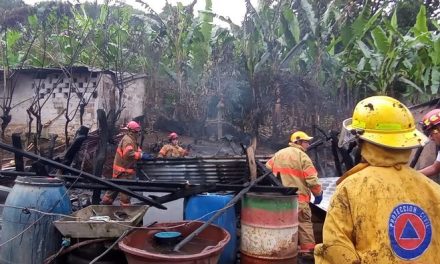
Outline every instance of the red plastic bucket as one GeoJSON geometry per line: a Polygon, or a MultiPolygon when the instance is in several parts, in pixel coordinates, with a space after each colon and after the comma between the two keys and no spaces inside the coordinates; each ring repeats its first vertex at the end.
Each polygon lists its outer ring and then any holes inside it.
{"type": "Polygon", "coordinates": [[[154,229],[140,229],[133,232],[119,242],[119,247],[125,254],[129,264],[168,263],[191,264],[212,264],[217,263],[220,255],[225,246],[230,239],[229,233],[222,228],[215,225],[210,225],[187,244],[181,248],[180,252],[173,252],[171,247],[164,247],[155,242],[154,236],[157,232],[164,231],[176,231],[181,233],[182,237],[186,237],[203,224],[203,222],[195,221],[182,221],[184,222],[162,223],[154,225],[154,229]],[[158,230],[161,226],[163,229],[158,230]]]}

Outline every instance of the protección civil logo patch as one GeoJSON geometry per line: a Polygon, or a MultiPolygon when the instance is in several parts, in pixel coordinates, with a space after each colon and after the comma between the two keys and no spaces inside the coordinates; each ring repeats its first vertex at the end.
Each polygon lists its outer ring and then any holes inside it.
{"type": "Polygon", "coordinates": [[[388,223],[388,232],[391,244],[391,248],[398,257],[405,260],[412,260],[421,256],[430,245],[432,236],[432,229],[431,222],[428,215],[426,213],[422,208],[415,204],[398,204],[393,210],[390,215],[388,223]]]}

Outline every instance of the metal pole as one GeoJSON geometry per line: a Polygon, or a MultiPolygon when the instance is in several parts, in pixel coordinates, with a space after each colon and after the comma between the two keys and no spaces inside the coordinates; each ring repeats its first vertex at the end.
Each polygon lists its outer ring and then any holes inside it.
{"type": "Polygon", "coordinates": [[[269,173],[266,173],[260,177],[256,178],[254,181],[250,182],[248,186],[240,191],[237,195],[235,195],[233,199],[228,202],[224,208],[216,212],[211,218],[198,228],[179,243],[173,248],[173,251],[177,251],[186,244],[199,234],[206,228],[207,228],[209,224],[216,220],[225,210],[234,204],[247,192],[257,183],[271,173],[272,172],[267,172],[269,173]]]}
{"type": "Polygon", "coordinates": [[[417,163],[424,148],[425,147],[419,147],[416,152],[410,164],[410,167],[413,168],[414,168],[417,163]]]}
{"type": "MultiPolygon", "coordinates": [[[[124,186],[133,191],[158,192],[168,192],[170,193],[183,190],[187,190],[204,185],[197,183],[193,184],[189,183],[173,183],[165,181],[157,181],[153,182],[140,180],[116,179],[107,179],[107,181],[124,186]]],[[[76,181],[79,176],[52,174],[48,175],[52,177],[58,177],[66,180],[66,186],[72,186],[73,188],[88,189],[103,189],[110,188],[103,185],[96,184],[92,184],[88,182],[81,181],[76,181]],[[75,180],[75,183],[71,183],[75,180]]],[[[296,193],[297,189],[296,187],[286,187],[281,185],[270,186],[262,185],[252,187],[250,191],[257,192],[273,192],[288,195],[296,193]]],[[[243,184],[223,183],[211,183],[205,185],[206,188],[200,192],[205,192],[209,190],[213,187],[215,187],[215,191],[225,191],[238,192],[248,186],[243,184]]],[[[26,176],[36,176],[38,175],[34,172],[1,171],[0,174],[7,177],[26,176]]],[[[159,198],[157,202],[162,203],[166,203],[159,198]]],[[[276,179],[274,176],[269,174],[267,177],[272,177],[276,179]]]]}
{"type": "Polygon", "coordinates": [[[90,180],[104,185],[110,187],[142,201],[149,205],[151,205],[160,209],[167,209],[166,207],[150,198],[138,194],[126,188],[118,186],[118,185],[98,177],[91,174],[71,167],[63,164],[40,156],[35,154],[17,149],[7,144],[0,142],[0,148],[15,153],[17,153],[27,158],[38,161],[44,164],[52,166],[63,169],[70,172],[74,173],[90,180]]]}

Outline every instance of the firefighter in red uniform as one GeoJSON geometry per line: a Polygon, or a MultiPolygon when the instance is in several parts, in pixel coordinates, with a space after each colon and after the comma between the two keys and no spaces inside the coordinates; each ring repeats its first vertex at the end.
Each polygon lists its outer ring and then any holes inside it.
{"type": "Polygon", "coordinates": [[[177,133],[173,132],[171,133],[170,133],[168,137],[169,141],[169,144],[164,145],[159,152],[158,157],[165,158],[172,158],[183,157],[187,155],[188,155],[188,150],[185,149],[179,146],[179,142],[178,139],[179,137],[177,133]]]}
{"type": "MultiPolygon", "coordinates": [[[[113,173],[112,178],[123,179],[134,179],[135,175],[135,165],[136,161],[141,160],[149,160],[153,157],[148,153],[142,152],[137,142],[138,137],[140,133],[141,129],[140,125],[136,121],[131,121],[126,125],[127,133],[121,140],[117,148],[114,160],[113,167],[113,173]]],[[[104,195],[101,200],[101,204],[106,205],[111,205],[114,201],[118,194],[118,192],[109,190],[104,195]]],[[[130,198],[127,194],[120,193],[120,204],[124,206],[130,205],[130,198]]]]}
{"type": "Polygon", "coordinates": [[[298,195],[299,205],[298,220],[299,222],[298,237],[300,248],[300,256],[306,259],[313,259],[313,250],[315,246],[315,240],[313,232],[313,226],[311,220],[311,211],[309,204],[312,192],[315,197],[314,203],[319,204],[322,199],[322,189],[317,174],[317,172],[310,158],[305,152],[309,146],[309,143],[313,138],[301,131],[297,131],[291,135],[289,147],[280,150],[266,163],[266,167],[270,169],[275,174],[280,173],[283,186],[291,187],[298,187],[298,195]]]}
{"type": "MultiPolygon", "coordinates": [[[[437,145],[435,146],[440,146],[440,109],[434,109],[426,114],[423,118],[421,123],[424,132],[430,139],[432,141],[437,145]]],[[[434,163],[418,171],[429,177],[437,176],[440,172],[440,151],[439,151],[435,160],[434,163]]]]}

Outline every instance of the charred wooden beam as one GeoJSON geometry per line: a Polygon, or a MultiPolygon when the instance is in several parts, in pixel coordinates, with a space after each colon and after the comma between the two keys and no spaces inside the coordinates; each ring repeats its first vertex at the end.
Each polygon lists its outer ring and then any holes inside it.
{"type": "MultiPolygon", "coordinates": [[[[93,174],[99,177],[103,176],[102,175],[104,165],[107,154],[107,144],[109,136],[107,123],[106,114],[103,109],[97,109],[97,116],[99,128],[100,135],[99,140],[98,147],[93,165],[93,174]]],[[[100,199],[100,191],[94,191],[92,197],[92,204],[98,204],[100,199]]]]}
{"type": "Polygon", "coordinates": [[[270,184],[276,186],[283,186],[280,180],[268,169],[266,167],[263,163],[257,160],[256,162],[258,169],[262,171],[264,174],[269,173],[266,177],[265,181],[269,181],[270,184]]]}
{"type": "MultiPolygon", "coordinates": [[[[221,184],[217,183],[205,184],[194,184],[170,182],[154,182],[138,180],[114,179],[110,180],[110,182],[124,186],[132,191],[153,192],[168,192],[170,194],[159,197],[157,201],[163,203],[205,192],[213,192],[224,191],[239,192],[248,185],[246,184],[221,184]]],[[[66,186],[74,188],[98,190],[113,189],[101,184],[92,184],[89,182],[84,182],[84,178],[78,181],[78,176],[64,175],[51,175],[53,176],[62,177],[67,181],[66,186]]],[[[298,189],[294,187],[272,186],[255,185],[251,189],[251,191],[255,192],[278,193],[286,195],[295,194],[298,189]]],[[[36,176],[36,173],[28,172],[2,171],[0,175],[21,176],[36,176]]]]}
{"type": "MultiPolygon", "coordinates": [[[[87,137],[88,136],[89,128],[85,127],[86,126],[82,126],[77,130],[76,135],[74,141],[69,147],[67,150],[63,159],[63,164],[66,165],[70,165],[73,161],[74,158],[76,154],[80,149],[82,144],[87,137]]],[[[64,169],[63,172],[64,174],[64,169]]]]}
{"type": "MultiPolygon", "coordinates": [[[[69,188],[85,189],[92,190],[113,190],[117,191],[116,189],[107,187],[107,186],[101,184],[97,184],[81,182],[68,182],[64,185],[69,188]]],[[[123,187],[130,189],[131,191],[144,192],[173,192],[177,190],[174,188],[161,187],[151,186],[144,186],[130,185],[126,185],[123,187]]]]}
{"type": "MultiPolygon", "coordinates": [[[[14,152],[14,156],[16,171],[24,171],[24,165],[23,156],[19,154],[15,153],[14,152]]],[[[13,133],[12,136],[12,142],[13,146],[17,149],[22,150],[22,146],[20,133],[13,133]]]]}
{"type": "MultiPolygon", "coordinates": [[[[146,181],[134,180],[112,179],[111,182],[125,186],[130,189],[135,191],[168,192],[179,191],[185,189],[190,191],[186,193],[185,197],[194,194],[201,193],[195,189],[200,188],[201,192],[218,191],[228,191],[237,192],[244,188],[246,184],[221,184],[217,183],[205,184],[192,184],[182,183],[160,182],[150,182],[146,181]]],[[[292,187],[274,186],[270,186],[256,185],[250,190],[257,192],[271,192],[285,194],[295,194],[298,188],[292,187]]],[[[68,178],[69,181],[73,181],[78,177],[72,176],[63,176],[63,178],[69,177],[68,178]]],[[[108,188],[104,186],[94,185],[94,189],[99,189],[100,187],[103,189],[108,188]]],[[[87,190],[87,183],[79,182],[86,185],[73,185],[76,186],[82,186],[87,190]]],[[[69,185],[70,183],[66,183],[69,185]]]]}
{"type": "Polygon", "coordinates": [[[188,187],[177,191],[173,193],[155,198],[159,201],[163,203],[169,202],[175,200],[189,196],[206,192],[226,191],[239,192],[246,188],[253,192],[279,193],[286,195],[294,195],[298,191],[298,187],[289,187],[271,186],[267,186],[255,185],[256,183],[261,181],[271,173],[268,172],[251,182],[252,186],[249,188],[249,182],[242,185],[220,184],[213,183],[213,184],[202,185],[196,186],[189,188],[188,187]]]}
{"type": "Polygon", "coordinates": [[[166,207],[156,201],[152,200],[151,198],[145,197],[134,192],[124,187],[122,187],[114,183],[91,174],[71,167],[66,165],[32,153],[20,150],[18,150],[12,146],[9,145],[2,142],[0,142],[0,148],[11,152],[20,154],[25,157],[42,163],[43,164],[55,167],[75,174],[88,179],[94,182],[101,184],[119,191],[136,198],[148,204],[161,209],[167,209],[166,207]]]}
{"type": "Polygon", "coordinates": [[[49,134],[50,138],[50,142],[48,152],[48,158],[53,159],[55,146],[56,142],[56,140],[58,136],[57,134],[51,134],[53,133],[49,134]]]}
{"type": "MultiPolygon", "coordinates": [[[[163,181],[154,181],[154,182],[138,180],[134,179],[135,180],[121,179],[107,179],[107,181],[124,186],[128,185],[143,186],[161,187],[174,188],[181,188],[195,186],[194,184],[188,184],[187,182],[183,181],[179,183],[174,181],[175,182],[163,181]]],[[[26,172],[8,171],[2,170],[0,173],[1,176],[9,177],[26,176],[41,176],[34,172],[26,172]]],[[[79,176],[66,175],[52,174],[47,175],[53,177],[58,177],[62,178],[67,181],[77,181],[79,176]]]]}

